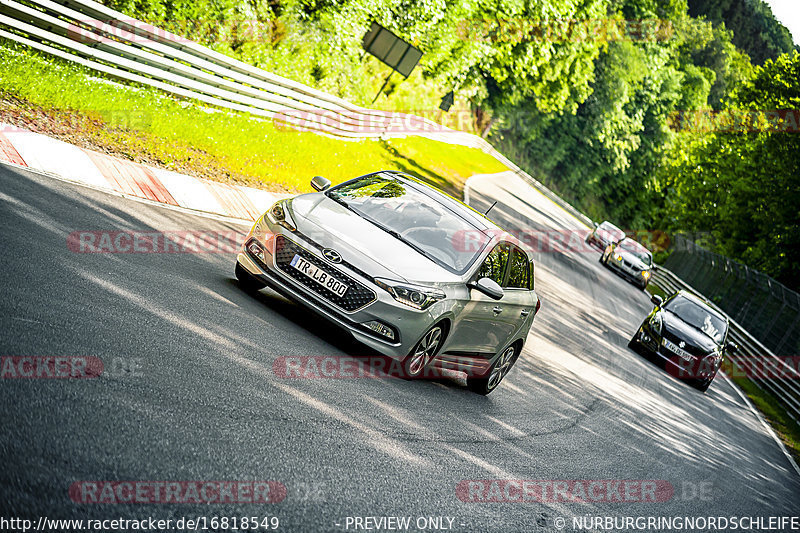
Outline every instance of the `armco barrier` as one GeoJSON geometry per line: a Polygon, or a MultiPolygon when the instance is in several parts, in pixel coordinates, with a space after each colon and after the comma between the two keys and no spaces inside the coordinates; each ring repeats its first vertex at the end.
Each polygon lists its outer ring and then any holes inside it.
{"type": "Polygon", "coordinates": [[[231,58],[198,44],[127,16],[91,0],[36,0],[30,5],[11,0],[0,0],[0,36],[35,49],[104,73],[115,78],[151,86],[178,96],[211,105],[273,119],[297,128],[346,139],[387,138],[415,135],[443,142],[477,148],[494,157],[556,202],[583,223],[591,226],[591,220],[545,187],[496,150],[482,137],[450,129],[424,118],[402,113],[391,113],[363,108],[341,99],[231,58]]]}
{"type": "MultiPolygon", "coordinates": [[[[796,421],[800,420],[800,373],[784,360],[778,357],[749,334],[736,322],[728,317],[730,321],[730,337],[739,347],[738,352],[729,355],[730,360],[740,368],[746,368],[747,358],[758,358],[769,361],[773,367],[780,371],[763,377],[749,376],[750,380],[757,386],[773,395],[786,409],[789,415],[796,421]]],[[[652,281],[668,294],[683,289],[698,293],[694,289],[673,273],[663,268],[655,268],[652,281]]]]}

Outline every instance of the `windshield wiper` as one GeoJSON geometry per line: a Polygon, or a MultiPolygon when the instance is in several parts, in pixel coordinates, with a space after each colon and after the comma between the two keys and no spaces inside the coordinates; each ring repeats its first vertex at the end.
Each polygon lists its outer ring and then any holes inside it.
{"type": "Polygon", "coordinates": [[[373,219],[362,214],[360,215],[379,228],[395,238],[400,241],[407,245],[419,253],[438,263],[438,261],[427,253],[426,251],[417,245],[405,238],[398,232],[387,227],[373,219]]]}
{"type": "Polygon", "coordinates": [[[376,220],[363,213],[352,210],[357,214],[377,227],[413,249],[419,253],[437,263],[440,263],[437,259],[431,256],[423,249],[417,245],[405,238],[397,231],[387,227],[376,220]]]}
{"type": "Polygon", "coordinates": [[[339,197],[337,196],[333,196],[327,193],[325,193],[326,196],[338,204],[355,213],[355,210],[346,202],[339,197]]]}

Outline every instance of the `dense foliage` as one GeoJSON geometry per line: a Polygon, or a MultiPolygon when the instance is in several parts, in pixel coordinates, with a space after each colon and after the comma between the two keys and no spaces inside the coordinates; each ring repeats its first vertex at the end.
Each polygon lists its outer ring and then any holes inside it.
{"type": "MultiPolygon", "coordinates": [[[[669,191],[670,206],[665,212],[671,226],[691,230],[711,230],[719,253],[740,259],[750,266],[770,274],[793,288],[800,287],[800,126],[796,112],[772,123],[765,120],[752,126],[755,131],[724,131],[711,136],[705,135],[696,138],[676,164],[665,176],[669,191]]],[[[766,62],[733,96],[730,103],[732,110],[800,110],[800,53],[794,52],[766,62]]]]}
{"type": "Polygon", "coordinates": [[[688,0],[689,14],[695,17],[704,17],[715,24],[724,23],[727,28],[733,32],[733,43],[738,47],[744,50],[751,58],[754,64],[761,65],[768,59],[774,59],[782,54],[790,52],[796,48],[788,30],[776,21],[769,6],[762,0],[688,0]]]}
{"type": "Polygon", "coordinates": [[[608,218],[627,228],[689,229],[714,233],[719,250],[798,287],[795,231],[799,221],[796,198],[791,202],[779,201],[798,191],[797,134],[768,131],[729,133],[711,128],[683,131],[675,127],[676,118],[702,110],[753,109],[800,109],[797,52],[781,54],[793,48],[788,31],[776,22],[761,0],[464,0],[130,0],[104,0],[112,7],[188,35],[218,50],[272,71],[368,106],[390,70],[361,51],[361,39],[374,19],[424,51],[423,61],[407,81],[395,75],[376,107],[424,112],[437,109],[441,96],[455,88],[458,102],[450,115],[462,117],[461,128],[485,133],[505,153],[595,219],[608,218]]]}

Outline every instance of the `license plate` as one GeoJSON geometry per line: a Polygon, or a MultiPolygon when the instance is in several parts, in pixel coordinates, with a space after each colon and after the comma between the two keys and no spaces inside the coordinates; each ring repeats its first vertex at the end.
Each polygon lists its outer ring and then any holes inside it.
{"type": "Polygon", "coordinates": [[[663,343],[665,347],[666,347],[671,351],[675,353],[685,361],[691,361],[694,359],[693,356],[670,341],[666,339],[664,339],[663,343]]]}
{"type": "Polygon", "coordinates": [[[347,285],[332,276],[315,265],[304,259],[299,255],[295,255],[291,261],[290,265],[316,282],[321,286],[335,293],[340,297],[344,296],[348,289],[347,285]]]}

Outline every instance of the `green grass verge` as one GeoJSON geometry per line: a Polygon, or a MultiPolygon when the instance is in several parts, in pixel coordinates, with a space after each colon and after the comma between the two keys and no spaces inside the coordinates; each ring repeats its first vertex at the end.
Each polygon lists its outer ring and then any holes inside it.
{"type": "Polygon", "coordinates": [[[310,190],[309,179],[315,175],[325,176],[335,183],[376,170],[395,169],[407,171],[458,197],[465,181],[471,174],[502,172],[506,167],[479,150],[414,137],[384,141],[344,141],[310,133],[277,128],[268,120],[258,120],[247,114],[212,109],[172,98],[155,89],[114,82],[78,65],[42,54],[0,39],[0,96],[3,100],[0,117],[43,127],[42,114],[50,118],[55,130],[69,130],[70,135],[83,137],[84,144],[101,147],[105,151],[165,168],[209,178],[278,190],[304,192],[310,190]]]}

